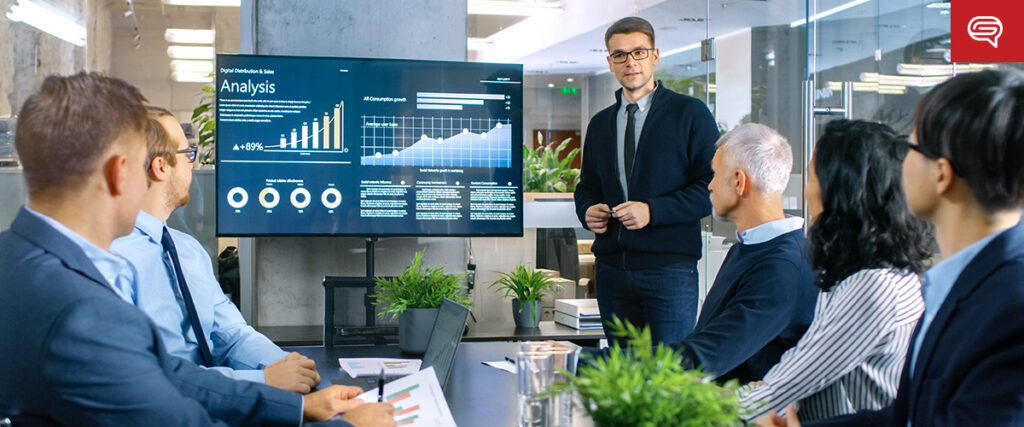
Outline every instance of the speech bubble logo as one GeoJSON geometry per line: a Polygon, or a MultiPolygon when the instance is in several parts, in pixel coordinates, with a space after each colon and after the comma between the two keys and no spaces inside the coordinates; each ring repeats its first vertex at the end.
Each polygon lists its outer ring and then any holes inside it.
{"type": "Polygon", "coordinates": [[[968,33],[971,38],[977,41],[988,41],[993,47],[998,48],[998,40],[1003,32],[1003,25],[999,18],[992,16],[977,16],[970,20],[968,27],[968,33]]]}

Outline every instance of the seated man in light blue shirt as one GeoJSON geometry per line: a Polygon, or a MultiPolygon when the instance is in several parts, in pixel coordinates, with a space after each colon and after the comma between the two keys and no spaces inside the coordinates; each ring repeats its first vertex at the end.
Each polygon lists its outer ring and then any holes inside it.
{"type": "Polygon", "coordinates": [[[163,125],[148,134],[148,176],[150,182],[132,234],[113,241],[112,250],[128,259],[137,271],[134,286],[120,287],[121,297],[141,309],[157,324],[162,338],[170,354],[218,371],[231,378],[253,381],[296,392],[307,393],[319,383],[314,361],[296,353],[288,354],[247,324],[240,313],[223,292],[213,273],[210,257],[198,241],[189,235],[166,226],[166,221],[173,210],[188,203],[188,191],[191,181],[191,169],[196,153],[172,115],[164,109],[149,107],[151,116],[163,125]],[[198,319],[203,342],[198,341],[193,318],[198,319]],[[165,232],[171,241],[165,241],[165,232]]]}

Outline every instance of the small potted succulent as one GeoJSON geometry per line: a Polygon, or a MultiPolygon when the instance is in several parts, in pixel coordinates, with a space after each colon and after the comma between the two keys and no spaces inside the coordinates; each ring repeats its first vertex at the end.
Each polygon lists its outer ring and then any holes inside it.
{"type": "Polygon", "coordinates": [[[512,303],[513,318],[517,327],[528,328],[536,328],[539,324],[543,298],[550,293],[558,292],[561,286],[545,274],[528,266],[518,265],[511,273],[497,272],[501,277],[490,285],[491,288],[497,288],[496,292],[500,293],[504,290],[504,297],[514,296],[512,303]]]}
{"type": "Polygon", "coordinates": [[[466,306],[472,305],[471,300],[467,297],[461,274],[447,274],[442,266],[422,267],[423,250],[416,253],[411,263],[399,276],[391,278],[376,277],[376,293],[370,296],[376,300],[372,304],[382,307],[380,317],[399,317],[399,347],[403,352],[411,354],[420,354],[424,353],[442,301],[446,297],[466,306]]]}

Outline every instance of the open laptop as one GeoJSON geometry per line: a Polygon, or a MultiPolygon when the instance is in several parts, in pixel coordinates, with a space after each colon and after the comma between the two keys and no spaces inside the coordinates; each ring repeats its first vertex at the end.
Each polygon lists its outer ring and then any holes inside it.
{"type": "MultiPolygon", "coordinates": [[[[443,301],[433,327],[423,359],[421,370],[432,366],[443,389],[447,386],[454,364],[457,349],[460,343],[466,327],[466,322],[470,312],[468,308],[446,297],[443,301]]],[[[343,375],[342,378],[333,380],[335,384],[353,385],[366,389],[377,386],[377,377],[367,377],[351,378],[343,375]]]]}

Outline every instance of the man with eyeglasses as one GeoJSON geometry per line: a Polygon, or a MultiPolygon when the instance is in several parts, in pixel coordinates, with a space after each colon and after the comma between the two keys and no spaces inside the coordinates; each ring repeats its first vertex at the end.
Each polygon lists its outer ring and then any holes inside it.
{"type": "Polygon", "coordinates": [[[149,109],[150,120],[160,123],[149,128],[147,169],[149,184],[132,233],[113,242],[112,250],[128,259],[136,269],[136,280],[130,288],[121,290],[121,297],[147,314],[157,325],[169,353],[233,378],[263,383],[286,390],[302,393],[309,393],[320,381],[314,361],[296,353],[287,353],[247,324],[238,310],[224,293],[214,275],[209,256],[200,243],[190,235],[167,226],[166,221],[174,210],[188,204],[193,164],[198,150],[189,144],[180,126],[169,111],[152,105],[149,109]]]}
{"type": "Polygon", "coordinates": [[[615,94],[615,104],[594,115],[588,126],[584,146],[581,178],[575,192],[575,205],[580,222],[596,235],[592,250],[596,256],[596,289],[602,320],[607,322],[614,314],[637,325],[649,325],[655,342],[679,342],[691,332],[696,320],[698,297],[697,260],[701,257],[700,220],[712,212],[707,186],[712,177],[711,162],[719,134],[717,125],[706,105],[697,99],[676,93],[664,87],[654,79],[654,69],[659,60],[659,51],[654,45],[654,30],[649,22],[639,17],[628,17],[615,22],[605,33],[609,68],[622,87],[615,94]]]}

